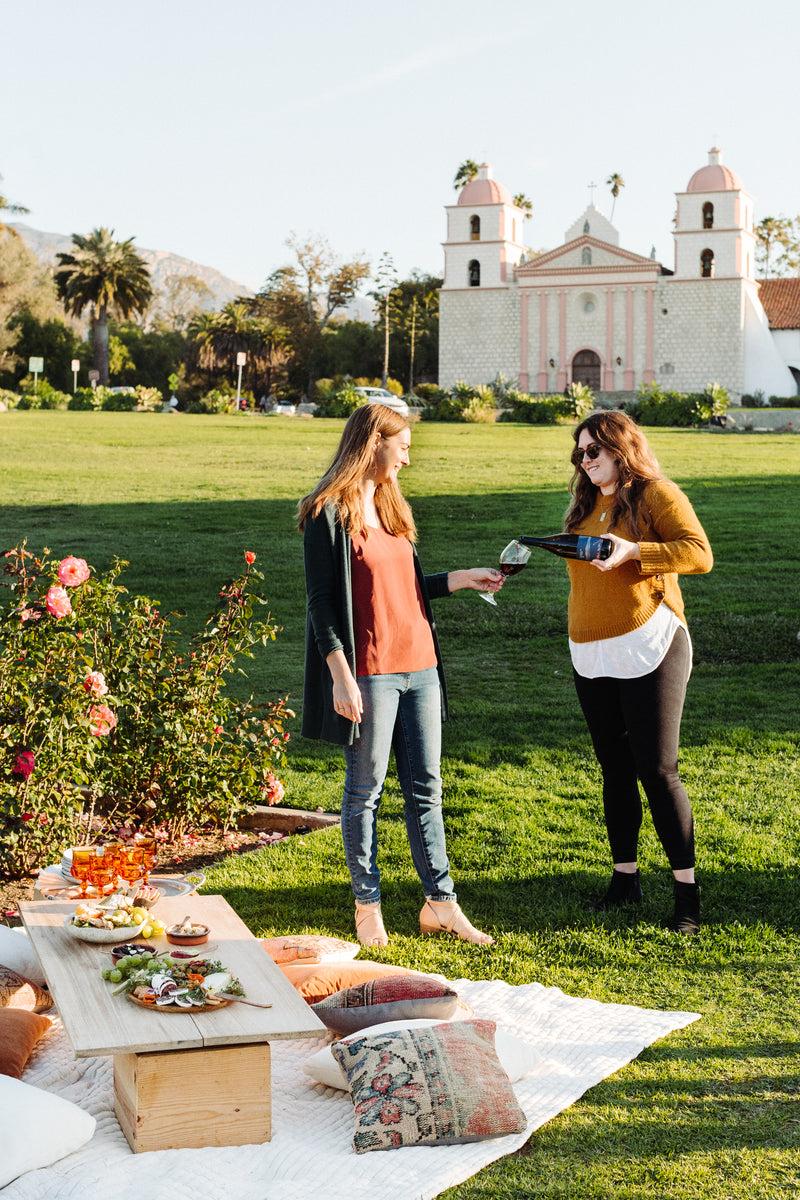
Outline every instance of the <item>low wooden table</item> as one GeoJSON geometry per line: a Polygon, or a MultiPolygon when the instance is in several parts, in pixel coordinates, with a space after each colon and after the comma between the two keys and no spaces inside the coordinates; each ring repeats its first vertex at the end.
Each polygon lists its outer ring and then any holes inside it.
{"type": "MultiPolygon", "coordinates": [[[[192,896],[160,901],[154,913],[168,926],[187,916],[210,927],[211,958],[218,959],[240,980],[248,998],[273,1004],[266,1010],[235,1002],[213,1013],[165,1013],[136,1006],[101,979],[101,970],[112,965],[110,945],[97,945],[74,939],[64,927],[64,918],[74,910],[74,901],[23,901],[19,909],[77,1057],[114,1056],[115,1111],[131,1148],[136,1152],[162,1149],[263,1143],[271,1139],[270,1040],[321,1037],[327,1030],[222,896],[192,896]]],[[[146,943],[157,949],[169,949],[165,938],[155,938],[146,943]]]]}

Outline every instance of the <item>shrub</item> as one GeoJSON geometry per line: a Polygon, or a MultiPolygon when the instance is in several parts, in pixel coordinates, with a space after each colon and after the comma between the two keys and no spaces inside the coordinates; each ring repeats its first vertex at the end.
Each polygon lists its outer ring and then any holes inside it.
{"type": "Polygon", "coordinates": [[[35,388],[32,377],[27,376],[20,385],[20,397],[17,407],[22,410],[31,410],[35,409],[48,410],[66,410],[70,399],[69,395],[56,389],[44,378],[40,379],[35,388]]]}
{"type": "Polygon", "coordinates": [[[595,408],[595,397],[589,385],[577,382],[572,382],[567,387],[564,396],[570,416],[579,423],[595,408]]]}
{"type": "Polygon", "coordinates": [[[4,405],[8,409],[17,408],[20,398],[17,393],[10,390],[0,388],[0,405],[4,405]]]}
{"type": "Polygon", "coordinates": [[[90,387],[88,388],[80,388],[69,398],[68,409],[72,411],[94,411],[100,408],[102,401],[102,396],[105,389],[94,389],[90,387]]]}
{"type": "Polygon", "coordinates": [[[210,819],[226,827],[243,811],[275,795],[275,773],[283,760],[286,719],[293,715],[283,701],[236,700],[227,693],[227,682],[256,645],[274,641],[279,630],[268,615],[258,615],[265,602],[254,589],[263,577],[248,560],[241,574],[221,587],[217,608],[184,653],[179,647],[175,630],[152,599],[129,595],[118,581],[125,564],[117,560],[105,574],[94,573],[81,559],[34,556],[23,544],[5,553],[4,564],[10,584],[0,604],[0,862],[5,873],[18,875],[48,861],[80,838],[86,792],[114,803],[108,819],[165,825],[173,835],[210,819]]]}
{"type": "Polygon", "coordinates": [[[642,425],[653,426],[700,427],[707,424],[714,417],[723,415],[727,410],[729,403],[728,392],[720,384],[710,383],[702,393],[682,393],[675,391],[663,390],[658,383],[641,384],[635,400],[624,405],[625,411],[642,425]]]}
{"type": "Polygon", "coordinates": [[[562,394],[531,395],[519,392],[513,398],[510,408],[502,414],[501,420],[540,425],[562,423],[572,419],[571,402],[562,394]]]}
{"type": "Polygon", "coordinates": [[[779,408],[800,408],[800,395],[796,395],[787,397],[769,396],[769,406],[779,408]]]}
{"type": "Polygon", "coordinates": [[[491,421],[495,420],[495,399],[491,387],[484,385],[469,385],[463,382],[459,382],[434,405],[427,404],[422,414],[423,419],[449,422],[466,421],[471,423],[491,421]]]}
{"type": "Polygon", "coordinates": [[[363,384],[357,385],[355,381],[348,377],[340,377],[333,380],[318,381],[327,385],[321,389],[317,387],[317,408],[313,416],[322,417],[347,418],[358,408],[369,402],[367,398],[357,390],[357,386],[374,386],[370,384],[363,384]]]}
{"type": "MultiPolygon", "coordinates": [[[[198,399],[188,402],[187,411],[195,413],[208,414],[216,414],[236,411],[236,390],[231,384],[225,384],[213,389],[198,399]]],[[[243,390],[241,396],[250,408],[255,407],[255,399],[252,392],[243,390]]]]}
{"type": "Polygon", "coordinates": [[[106,388],[98,388],[97,391],[102,393],[100,397],[100,406],[103,411],[122,412],[133,412],[137,406],[137,396],[133,388],[124,392],[114,392],[106,388]]]}
{"type": "Polygon", "coordinates": [[[354,385],[358,387],[368,387],[379,388],[384,387],[395,396],[402,397],[404,393],[403,385],[397,380],[389,376],[384,385],[380,377],[357,377],[353,379],[354,385]]]}
{"type": "Polygon", "coordinates": [[[752,394],[744,394],[741,399],[741,406],[747,408],[761,407],[767,403],[765,395],[763,391],[759,389],[752,394]]]}
{"type": "Polygon", "coordinates": [[[446,390],[433,383],[420,383],[415,385],[413,395],[423,406],[435,409],[438,404],[448,396],[446,390]]]}

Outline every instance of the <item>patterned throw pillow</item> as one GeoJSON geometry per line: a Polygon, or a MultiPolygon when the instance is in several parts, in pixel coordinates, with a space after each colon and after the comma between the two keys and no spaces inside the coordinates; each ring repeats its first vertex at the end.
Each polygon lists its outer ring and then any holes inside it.
{"type": "Polygon", "coordinates": [[[426,976],[410,974],[380,977],[335,993],[311,1007],[329,1029],[341,1034],[353,1033],[384,1022],[408,1018],[429,1017],[444,1022],[456,1012],[460,1001],[457,994],[448,986],[426,976]]]}
{"type": "Polygon", "coordinates": [[[38,1012],[45,1011],[52,1007],[53,1001],[51,995],[37,984],[21,976],[9,968],[0,966],[0,1008],[24,1009],[30,1012],[38,1012]]]}
{"type": "Polygon", "coordinates": [[[354,1148],[358,1153],[409,1146],[467,1143],[524,1131],[527,1121],[494,1049],[495,1025],[491,1021],[475,1020],[360,1037],[333,1044],[332,1053],[348,1077],[355,1114],[354,1148]]]}
{"type": "Polygon", "coordinates": [[[330,936],[320,935],[288,935],[281,937],[261,939],[261,943],[267,953],[276,964],[294,963],[311,964],[333,963],[353,960],[361,948],[359,944],[330,936]]]}
{"type": "Polygon", "coordinates": [[[406,968],[364,960],[356,960],[351,962],[320,964],[291,963],[280,964],[279,968],[302,997],[311,1005],[342,991],[350,989],[378,978],[418,974],[406,968]]]}

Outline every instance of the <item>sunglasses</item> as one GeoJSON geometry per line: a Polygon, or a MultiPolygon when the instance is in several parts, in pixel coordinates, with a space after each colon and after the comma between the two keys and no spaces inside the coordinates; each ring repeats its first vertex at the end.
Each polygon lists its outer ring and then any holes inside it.
{"type": "Polygon", "coordinates": [[[576,465],[581,463],[586,456],[590,461],[594,461],[598,458],[604,447],[597,443],[590,443],[587,447],[583,448],[577,447],[572,455],[572,460],[576,465]]]}

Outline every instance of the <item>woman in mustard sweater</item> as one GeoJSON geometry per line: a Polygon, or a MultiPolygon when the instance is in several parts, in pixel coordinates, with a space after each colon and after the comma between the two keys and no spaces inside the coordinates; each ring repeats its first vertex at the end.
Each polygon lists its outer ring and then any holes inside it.
{"type": "Polygon", "coordinates": [[[591,414],[574,431],[572,499],[564,524],[568,532],[609,537],[615,545],[609,558],[588,563],[570,560],[569,638],[576,690],[602,771],[604,811],[613,864],[612,880],[597,906],[600,910],[642,900],[636,848],[643,813],[638,784],[643,786],[658,835],[674,874],[675,909],[670,928],[693,935],[700,927],[699,886],[694,879],[695,853],[692,810],[678,771],[679,731],[693,654],[677,575],[709,572],[713,564],[711,547],[687,497],[675,484],[664,478],[641,430],[631,418],[618,410],[591,414]]]}

